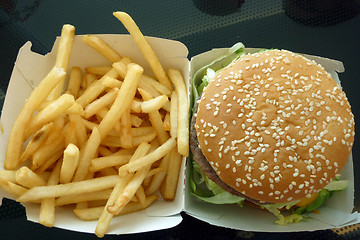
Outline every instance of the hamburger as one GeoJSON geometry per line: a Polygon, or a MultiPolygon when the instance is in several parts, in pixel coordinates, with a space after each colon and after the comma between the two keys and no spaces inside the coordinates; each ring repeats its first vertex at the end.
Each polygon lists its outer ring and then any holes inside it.
{"type": "Polygon", "coordinates": [[[214,71],[209,67],[202,83],[195,87],[201,91],[194,106],[190,132],[190,143],[195,172],[200,176],[193,175],[193,194],[203,200],[218,204],[229,203],[248,204],[254,206],[265,208],[279,217],[278,224],[285,225],[290,222],[296,222],[302,219],[301,214],[315,210],[319,206],[336,191],[346,188],[347,184],[346,180],[339,180],[339,173],[347,161],[352,149],[354,138],[354,118],[346,95],[331,76],[321,65],[298,54],[285,50],[267,50],[251,54],[242,54],[224,68],[214,71]],[[287,217],[280,213],[281,209],[291,209],[287,217]]]}

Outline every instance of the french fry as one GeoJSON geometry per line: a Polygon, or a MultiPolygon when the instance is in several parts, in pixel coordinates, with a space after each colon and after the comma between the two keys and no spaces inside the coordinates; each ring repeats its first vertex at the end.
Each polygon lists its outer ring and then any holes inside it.
{"type": "MultiPolygon", "coordinates": [[[[138,136],[132,138],[132,147],[136,147],[140,145],[142,141],[143,142],[149,142],[153,140],[157,136],[155,132],[153,131],[144,135],[138,136]]],[[[123,147],[123,144],[118,136],[111,136],[109,135],[101,142],[103,146],[104,145],[110,147],[123,147]]]]}
{"type": "MultiPolygon", "coordinates": [[[[163,95],[169,96],[168,95],[168,91],[164,90],[165,86],[164,86],[160,83],[159,82],[155,83],[156,81],[149,77],[144,75],[142,75],[139,81],[138,86],[143,89],[150,93],[153,97],[157,97],[163,95]],[[159,87],[159,85],[163,86],[164,87],[159,87]],[[158,90],[156,89],[160,89],[160,93],[158,90]]],[[[125,77],[127,69],[127,65],[122,60],[121,62],[117,62],[112,65],[114,69],[118,72],[119,76],[123,78],[125,77]]],[[[122,84],[121,83],[120,81],[117,82],[112,79],[107,79],[105,80],[109,83],[106,84],[110,87],[111,86],[118,87],[122,84]]],[[[163,107],[166,111],[169,111],[170,107],[169,103],[165,103],[163,107]]]]}
{"type": "Polygon", "coordinates": [[[52,90],[65,75],[65,71],[61,68],[55,66],[32,92],[30,96],[24,105],[13,125],[12,129],[10,133],[6,154],[4,162],[4,167],[9,170],[17,168],[19,166],[20,162],[21,151],[23,144],[26,126],[28,122],[31,118],[34,112],[41,103],[45,100],[52,90]]]}
{"type": "Polygon", "coordinates": [[[79,156],[79,150],[77,146],[71,143],[65,148],[64,152],[63,159],[60,172],[60,183],[69,183],[73,177],[78,164],[79,156]]]}
{"type": "Polygon", "coordinates": [[[74,176],[73,181],[80,181],[85,179],[87,175],[90,171],[91,160],[94,158],[101,141],[100,136],[100,134],[97,128],[93,128],[92,132],[88,140],[85,145],[81,150],[80,155],[78,166],[74,176]]]}
{"type": "Polygon", "coordinates": [[[20,162],[22,163],[26,160],[30,158],[30,157],[45,141],[54,124],[55,123],[51,122],[45,125],[36,132],[30,140],[20,158],[20,162]]]}
{"type": "Polygon", "coordinates": [[[70,144],[77,145],[76,130],[76,124],[73,122],[69,122],[66,128],[64,136],[65,146],[68,146],[70,144]]]}
{"type": "Polygon", "coordinates": [[[78,146],[81,148],[86,142],[88,137],[87,138],[87,133],[86,128],[82,119],[82,117],[76,114],[71,114],[70,116],[69,114],[70,124],[71,122],[75,123],[76,127],[75,126],[75,131],[77,139],[78,146]]]}
{"type": "Polygon", "coordinates": [[[178,97],[176,91],[173,91],[171,96],[170,119],[170,136],[174,138],[177,138],[178,120],[178,97]]]}
{"type": "Polygon", "coordinates": [[[70,57],[72,49],[74,39],[75,31],[75,27],[69,24],[64,24],[66,25],[63,25],[60,39],[59,46],[57,52],[55,66],[67,70],[67,69],[69,65],[70,57]]]}
{"type": "Polygon", "coordinates": [[[17,183],[27,188],[31,188],[37,186],[41,186],[46,185],[46,183],[44,179],[29,169],[28,167],[24,166],[22,167],[16,171],[15,178],[17,183]]]}
{"type": "Polygon", "coordinates": [[[121,60],[121,56],[117,53],[107,44],[104,41],[97,37],[93,35],[85,35],[82,39],[82,41],[91,47],[102,55],[111,62],[116,62],[121,60]]]}
{"type": "Polygon", "coordinates": [[[111,66],[96,66],[94,67],[87,67],[85,68],[86,72],[96,75],[102,76],[106,74],[111,68],[111,66]]]}
{"type": "Polygon", "coordinates": [[[123,84],[120,89],[114,102],[109,111],[101,122],[99,126],[99,131],[102,139],[103,139],[114,126],[116,122],[120,120],[121,116],[128,107],[130,106],[132,99],[135,95],[137,84],[141,75],[143,72],[143,68],[136,64],[129,64],[128,71],[125,77],[123,84]]]}
{"type": "Polygon", "coordinates": [[[56,206],[60,206],[72,204],[81,202],[85,202],[99,200],[107,200],[109,197],[112,191],[112,189],[106,189],[104,190],[93,192],[90,194],[76,194],[64,196],[60,197],[56,199],[55,204],[56,206]]]}
{"type": "Polygon", "coordinates": [[[170,89],[169,89],[164,85],[152,78],[146,75],[143,75],[141,79],[142,82],[146,82],[147,83],[155,89],[161,94],[170,97],[171,93],[170,89]]]}
{"type": "Polygon", "coordinates": [[[133,141],[132,142],[134,147],[138,146],[142,143],[140,142],[150,142],[154,139],[155,139],[157,135],[156,135],[155,131],[152,132],[145,135],[133,137],[133,141]]]}
{"type": "Polygon", "coordinates": [[[119,180],[119,176],[115,175],[111,175],[113,176],[108,176],[91,179],[63,184],[48,186],[38,186],[30,189],[20,196],[16,201],[23,202],[27,202],[41,199],[46,198],[54,197],[58,197],[75,194],[85,193],[89,193],[102,190],[107,189],[114,187],[119,180]]]}
{"type": "Polygon", "coordinates": [[[87,119],[91,117],[92,115],[96,114],[96,112],[105,107],[113,103],[117,95],[119,89],[117,88],[115,88],[101,97],[95,100],[86,106],[85,111],[85,115],[83,116],[87,119]]]}
{"type": "MultiPolygon", "coordinates": [[[[142,176],[147,173],[149,169],[144,169],[131,176],[128,177],[130,178],[128,181],[121,191],[118,191],[113,194],[117,196],[115,197],[111,204],[109,201],[105,208],[110,214],[118,214],[124,206],[125,204],[129,202],[134,195],[137,189],[140,185],[142,181],[142,176]]],[[[130,162],[134,161],[140,157],[144,156],[150,149],[151,145],[145,142],[143,142],[137,149],[130,160],[130,162]]]]}
{"type": "Polygon", "coordinates": [[[107,206],[112,205],[113,203],[117,198],[120,193],[125,187],[129,180],[131,176],[130,175],[123,178],[118,178],[118,179],[109,198],[106,204],[102,209],[101,215],[100,216],[95,230],[95,234],[99,237],[103,237],[106,233],[109,227],[111,221],[113,217],[114,216],[107,211],[107,206]]]}
{"type": "Polygon", "coordinates": [[[15,174],[16,176],[16,170],[0,170],[0,178],[1,178],[8,181],[15,183],[16,181],[15,174]]]}
{"type": "MultiPolygon", "coordinates": [[[[157,138],[158,138],[160,143],[164,143],[169,137],[167,132],[165,131],[161,117],[158,111],[156,110],[148,113],[150,121],[157,134],[157,138]]],[[[152,96],[147,92],[144,90],[139,88],[138,90],[140,93],[143,99],[143,100],[147,101],[152,100],[152,96]]]]}
{"type": "Polygon", "coordinates": [[[109,156],[113,154],[114,153],[107,148],[107,147],[100,145],[99,149],[98,150],[99,155],[103,156],[104,157],[109,156]]]}
{"type": "Polygon", "coordinates": [[[170,153],[170,157],[168,165],[166,177],[161,189],[161,193],[164,199],[164,200],[171,201],[175,199],[178,182],[181,166],[182,160],[182,156],[178,153],[176,149],[173,149],[170,153]]]}
{"type": "MultiPolygon", "coordinates": [[[[75,31],[75,27],[71,25],[67,24],[64,24],[62,30],[59,45],[57,52],[55,64],[55,66],[64,69],[64,71],[67,71],[69,64],[74,39],[75,31]]],[[[51,100],[57,99],[61,94],[63,90],[65,78],[65,76],[63,76],[61,80],[50,94],[48,98],[51,100]]]]}
{"type": "Polygon", "coordinates": [[[143,136],[144,135],[149,134],[154,132],[154,131],[153,127],[149,126],[150,127],[139,127],[131,128],[131,133],[133,137],[143,136]]]}
{"type": "Polygon", "coordinates": [[[167,141],[155,150],[151,152],[145,156],[138,159],[134,161],[124,165],[119,168],[119,177],[123,177],[131,173],[133,173],[139,169],[160,159],[173,149],[176,145],[176,141],[172,138],[169,138],[167,141]]]}
{"type": "Polygon", "coordinates": [[[178,150],[180,154],[184,156],[188,156],[189,152],[189,107],[187,90],[185,84],[184,80],[180,71],[173,69],[169,69],[168,74],[170,79],[174,85],[179,99],[178,104],[178,112],[182,113],[178,115],[178,121],[177,140],[178,150]]]}
{"type": "Polygon", "coordinates": [[[140,185],[137,190],[135,194],[135,195],[138,199],[140,204],[145,208],[146,206],[146,195],[143,187],[141,186],[143,185],[140,185]]]}
{"type": "Polygon", "coordinates": [[[95,172],[103,169],[109,167],[122,165],[128,163],[132,155],[118,155],[114,154],[109,156],[92,159],[90,171],[95,172]]]}
{"type": "MultiPolygon", "coordinates": [[[[100,217],[96,228],[95,233],[98,237],[103,237],[107,231],[108,228],[113,217],[113,214],[112,214],[107,211],[107,207],[112,205],[119,196],[128,183],[131,177],[131,175],[127,175],[129,176],[122,177],[119,181],[114,188],[100,217]]],[[[144,142],[137,148],[132,157],[130,161],[133,161],[138,158],[143,156],[148,152],[151,147],[151,145],[149,144],[144,142]]]]}
{"type": "Polygon", "coordinates": [[[1,176],[0,179],[0,185],[1,189],[2,189],[7,192],[14,196],[18,197],[25,193],[28,189],[18,185],[12,182],[2,178],[1,176]]]}
{"type": "Polygon", "coordinates": [[[148,43],[136,24],[133,20],[127,13],[123,12],[114,12],[113,15],[120,20],[131,35],[143,54],[150,66],[160,83],[161,83],[166,86],[169,90],[172,90],[172,86],[162,66],[155,53],[148,43]]]}
{"type": "Polygon", "coordinates": [[[32,163],[36,168],[40,167],[43,163],[53,155],[60,150],[64,150],[65,146],[64,145],[64,137],[62,136],[58,136],[58,138],[53,141],[54,142],[48,144],[44,144],[33,154],[32,159],[32,163]]]}
{"type": "Polygon", "coordinates": [[[51,129],[44,143],[45,144],[50,144],[57,140],[58,140],[59,136],[61,136],[63,131],[64,131],[65,121],[66,123],[65,115],[62,115],[53,121],[54,125],[51,129]]]}
{"type": "MultiPolygon", "coordinates": [[[[150,206],[154,201],[158,199],[158,195],[151,195],[153,196],[148,196],[146,199],[145,205],[143,205],[139,202],[131,202],[126,205],[119,214],[119,215],[123,215],[128,214],[135,212],[140,211],[150,206]]],[[[75,209],[74,212],[80,219],[87,221],[98,220],[100,217],[103,211],[104,207],[92,207],[94,208],[79,209],[75,209]]],[[[97,237],[101,237],[101,235],[99,236],[97,237]]]]}
{"type": "Polygon", "coordinates": [[[86,86],[90,86],[91,84],[97,80],[98,80],[97,76],[91,73],[85,73],[84,79],[86,82],[86,86]]]}
{"type": "Polygon", "coordinates": [[[103,176],[118,175],[118,173],[117,169],[116,169],[113,167],[110,167],[102,169],[99,171],[102,175],[103,176]]]}
{"type": "Polygon", "coordinates": [[[69,81],[68,85],[67,90],[66,92],[73,95],[75,99],[77,98],[79,93],[81,82],[81,69],[78,67],[73,67],[70,73],[69,81]]]}
{"type": "Polygon", "coordinates": [[[170,131],[171,128],[170,123],[170,114],[168,111],[165,116],[163,121],[164,123],[164,128],[166,131],[170,131]]]}
{"type": "Polygon", "coordinates": [[[130,107],[128,107],[122,115],[120,119],[121,126],[120,131],[120,141],[121,147],[126,148],[132,148],[133,146],[133,138],[131,134],[131,130],[130,111],[130,107]]]}
{"type": "Polygon", "coordinates": [[[162,171],[155,175],[154,176],[151,181],[149,186],[146,189],[146,194],[149,195],[150,195],[154,193],[158,190],[160,189],[160,187],[164,180],[166,176],[167,171],[170,159],[170,153],[172,152],[168,152],[161,160],[160,163],[159,168],[164,169],[164,171],[162,171]]]}
{"type": "MultiPolygon", "coordinates": [[[[40,208],[39,219],[39,223],[43,225],[48,227],[52,227],[54,225],[55,219],[55,198],[53,197],[49,197],[51,198],[46,198],[42,199],[40,208]]],[[[50,186],[55,185],[59,183],[59,178],[61,165],[61,161],[59,161],[51,174],[47,183],[47,186],[50,186]]]]}
{"type": "Polygon", "coordinates": [[[131,125],[135,127],[140,127],[143,122],[143,121],[144,120],[139,117],[133,114],[131,114],[130,117],[131,125]]]}
{"type": "Polygon", "coordinates": [[[63,94],[57,99],[44,109],[35,115],[29,122],[25,132],[25,138],[27,138],[41,128],[41,126],[54,120],[64,113],[67,109],[73,105],[75,101],[73,96],[69,94],[63,94]]]}
{"type": "Polygon", "coordinates": [[[118,77],[118,73],[114,69],[110,69],[103,77],[98,80],[96,80],[89,86],[86,89],[77,99],[76,101],[83,107],[85,107],[91,102],[97,98],[106,88],[106,86],[102,84],[103,79],[107,77],[117,78],[118,77]]]}
{"type": "MultiPolygon", "coordinates": [[[[109,111],[107,108],[103,108],[99,110],[98,110],[95,116],[96,116],[98,122],[101,122],[105,117],[109,111]]],[[[116,121],[114,124],[113,128],[110,130],[108,134],[110,134],[114,129],[116,132],[120,132],[120,121],[116,121]]]]}
{"type": "Polygon", "coordinates": [[[135,97],[131,103],[130,108],[132,112],[136,113],[140,113],[141,111],[141,101],[138,99],[136,98],[135,97]]]}
{"type": "Polygon", "coordinates": [[[112,205],[107,206],[107,211],[112,214],[114,215],[118,215],[126,204],[129,202],[136,192],[141,185],[141,184],[146,176],[150,168],[151,164],[149,164],[142,167],[143,168],[137,170],[129,181],[128,183],[117,199],[116,199],[112,205]]]}
{"type": "Polygon", "coordinates": [[[82,106],[76,102],[74,102],[73,105],[66,110],[65,109],[65,113],[69,115],[72,114],[76,114],[80,116],[84,116],[85,112],[82,106]]]}
{"type": "Polygon", "coordinates": [[[52,156],[47,159],[40,167],[35,167],[33,164],[31,170],[37,170],[35,171],[37,174],[41,174],[43,173],[48,169],[58,160],[62,157],[63,153],[63,149],[59,149],[58,151],[53,154],[52,155],[52,156]]]}
{"type": "Polygon", "coordinates": [[[147,113],[158,110],[165,105],[168,101],[168,97],[166,95],[162,95],[147,101],[143,101],[141,104],[141,106],[142,112],[147,113]]]}
{"type": "Polygon", "coordinates": [[[109,88],[120,88],[122,84],[122,81],[119,80],[112,77],[109,77],[107,76],[102,79],[102,84],[105,86],[109,88]]]}
{"type": "Polygon", "coordinates": [[[153,176],[161,172],[165,171],[166,170],[159,167],[155,167],[157,168],[152,168],[148,173],[145,179],[144,178],[144,183],[145,181],[149,182],[145,185],[147,186],[149,185],[151,181],[150,181],[153,176]]]}

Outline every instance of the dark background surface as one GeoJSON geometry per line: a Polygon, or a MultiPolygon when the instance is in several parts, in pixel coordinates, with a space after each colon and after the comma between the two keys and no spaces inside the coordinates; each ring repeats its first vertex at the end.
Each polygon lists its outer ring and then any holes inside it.
{"type": "MultiPolygon", "coordinates": [[[[188,0],[184,1],[164,0],[151,1],[147,0],[127,1],[123,0],[111,1],[94,0],[90,1],[56,1],[34,0],[21,1],[9,0],[0,0],[0,106],[2,106],[7,87],[18,50],[26,41],[32,41],[32,51],[44,54],[51,50],[55,37],[59,35],[63,24],[69,23],[75,26],[77,34],[96,33],[128,33],[117,19],[111,13],[118,10],[129,12],[139,26],[144,35],[179,40],[189,48],[189,58],[202,52],[218,47],[229,47],[240,41],[248,47],[277,48],[326,57],[342,61],[345,67],[345,72],[340,74],[343,88],[347,95],[355,115],[355,122],[359,122],[360,110],[359,77],[358,71],[360,66],[359,56],[360,30],[360,0],[270,0],[188,0]]],[[[107,236],[103,239],[360,239],[360,230],[340,235],[331,230],[310,232],[281,234],[277,233],[257,233],[233,230],[211,226],[182,213],[184,220],[175,228],[148,233],[116,236],[107,236]]],[[[0,239],[96,239],[96,235],[79,233],[53,228],[48,228],[26,221],[23,207],[11,200],[4,199],[0,211],[0,239]]],[[[355,210],[360,210],[360,191],[359,134],[356,130],[355,142],[353,150],[355,178],[355,210]]]]}

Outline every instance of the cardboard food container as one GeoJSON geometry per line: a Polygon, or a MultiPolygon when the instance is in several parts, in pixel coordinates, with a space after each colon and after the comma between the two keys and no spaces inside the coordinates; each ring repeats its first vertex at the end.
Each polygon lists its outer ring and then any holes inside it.
{"type": "MultiPolygon", "coordinates": [[[[311,219],[307,219],[295,224],[290,224],[284,227],[275,224],[276,217],[269,212],[245,206],[241,208],[234,205],[213,205],[198,200],[189,193],[187,180],[189,172],[184,169],[191,166],[191,162],[184,159],[178,184],[176,199],[171,202],[160,200],[155,201],[150,207],[145,210],[127,215],[114,217],[109,227],[108,234],[122,234],[146,232],[174,227],[182,222],[181,212],[183,211],[196,218],[214,225],[241,230],[252,231],[275,232],[310,231],[344,226],[360,222],[360,215],[356,212],[352,213],[354,194],[352,156],[341,172],[342,178],[349,180],[349,187],[340,193],[335,194],[319,209],[322,214],[310,214],[311,219]]],[[[2,169],[5,156],[7,143],[12,125],[26,100],[35,86],[45,77],[55,63],[59,37],[55,43],[52,51],[44,56],[31,51],[31,42],[27,42],[19,51],[11,77],[2,111],[1,120],[2,131],[0,137],[0,169],[2,169]]],[[[154,50],[165,69],[174,68],[181,70],[189,89],[189,80],[196,70],[211,62],[211,60],[227,54],[228,49],[217,49],[195,56],[189,61],[187,57],[188,51],[185,45],[179,42],[165,39],[147,37],[148,42],[154,50]]],[[[97,35],[122,56],[129,56],[135,62],[144,67],[144,72],[149,75],[153,75],[149,66],[130,35],[107,35],[97,35]]],[[[111,64],[98,53],[81,41],[81,35],[75,37],[69,68],[76,66],[80,67],[108,65],[111,64]]],[[[77,218],[70,208],[62,207],[57,207],[55,214],[55,227],[82,232],[94,233],[98,221],[83,221],[77,218]]],[[[339,83],[337,72],[344,71],[342,63],[337,61],[311,56],[307,56],[321,64],[334,78],[339,83]]],[[[39,204],[25,203],[26,213],[28,221],[38,222],[39,210],[39,204]]],[[[7,198],[14,199],[16,198],[0,189],[0,198],[7,198]]],[[[245,51],[252,52],[257,49],[245,49],[245,51]]]]}

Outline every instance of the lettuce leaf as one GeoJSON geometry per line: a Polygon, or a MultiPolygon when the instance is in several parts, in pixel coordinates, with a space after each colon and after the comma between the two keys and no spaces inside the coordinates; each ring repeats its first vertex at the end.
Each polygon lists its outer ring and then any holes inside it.
{"type": "Polygon", "coordinates": [[[223,189],[212,181],[204,174],[202,172],[200,168],[197,163],[193,161],[192,176],[190,179],[190,184],[193,191],[192,194],[199,199],[214,204],[237,204],[242,205],[244,198],[239,197],[231,194],[223,189]]]}

